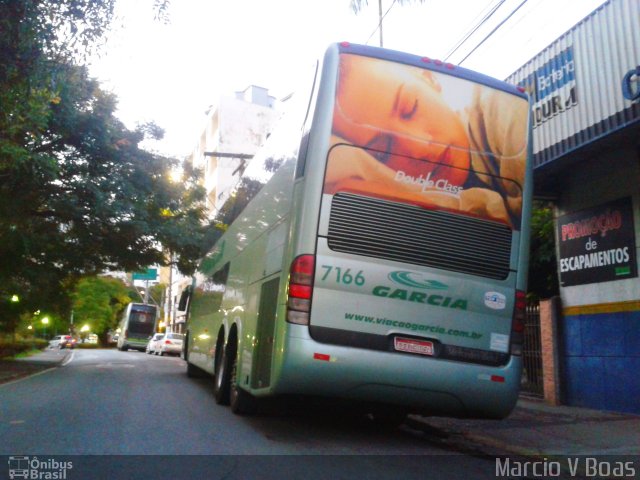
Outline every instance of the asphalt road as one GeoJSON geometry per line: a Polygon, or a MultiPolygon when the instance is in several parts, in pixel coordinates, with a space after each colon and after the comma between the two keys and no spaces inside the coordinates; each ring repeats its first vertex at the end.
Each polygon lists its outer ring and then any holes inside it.
{"type": "Polygon", "coordinates": [[[155,457],[74,457],[75,461],[98,461],[105,476],[95,474],[89,478],[139,478],[154,464],[154,478],[303,478],[491,478],[495,478],[495,460],[445,450],[422,432],[405,426],[395,431],[381,431],[368,422],[355,416],[339,415],[335,408],[307,407],[299,405],[293,410],[275,410],[256,416],[242,417],[234,415],[229,408],[216,405],[211,390],[211,379],[190,379],[186,377],[184,361],[175,357],[157,357],[138,352],[121,352],[114,350],[75,350],[71,359],[63,366],[35,376],[0,386],[0,456],[37,455],[41,458],[61,456],[150,455],[155,457]],[[104,472],[104,465],[112,463],[113,467],[104,472]]]}

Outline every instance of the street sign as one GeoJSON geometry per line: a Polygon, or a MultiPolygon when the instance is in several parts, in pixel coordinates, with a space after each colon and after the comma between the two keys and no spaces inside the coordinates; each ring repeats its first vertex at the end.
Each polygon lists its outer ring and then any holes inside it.
{"type": "Polygon", "coordinates": [[[149,268],[144,272],[134,272],[132,276],[133,280],[148,280],[155,281],[157,278],[157,269],[153,268],[149,268]]]}

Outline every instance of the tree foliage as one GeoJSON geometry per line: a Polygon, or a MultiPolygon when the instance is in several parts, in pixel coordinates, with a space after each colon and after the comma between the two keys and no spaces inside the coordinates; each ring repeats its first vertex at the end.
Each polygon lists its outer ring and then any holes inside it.
{"type": "Polygon", "coordinates": [[[534,202],[532,217],[528,289],[531,295],[537,299],[551,297],[559,294],[559,290],[556,255],[555,250],[553,209],[551,205],[544,202],[534,202]]]}
{"type": "Polygon", "coordinates": [[[129,288],[120,280],[107,277],[86,277],[79,281],[72,295],[74,322],[77,331],[85,324],[89,325],[92,332],[103,336],[110,330],[115,330],[118,322],[118,316],[132,299],[129,294],[129,288]]]}
{"type": "MultiPolygon", "coordinates": [[[[184,183],[171,183],[169,172],[179,162],[141,149],[139,145],[145,138],[161,136],[162,130],[151,123],[130,131],[115,116],[116,98],[102,89],[81,64],[84,55],[97,46],[112,21],[114,0],[0,0],[3,15],[0,20],[0,260],[0,320],[11,330],[13,312],[7,312],[6,299],[14,292],[23,298],[17,309],[24,311],[37,308],[47,300],[51,309],[68,310],[68,293],[77,278],[110,269],[135,270],[154,264],[166,264],[166,249],[177,255],[179,268],[187,274],[194,269],[203,235],[203,192],[197,181],[197,172],[187,169],[184,183]]],[[[157,1],[156,7],[161,15],[168,2],[157,1]]]]}

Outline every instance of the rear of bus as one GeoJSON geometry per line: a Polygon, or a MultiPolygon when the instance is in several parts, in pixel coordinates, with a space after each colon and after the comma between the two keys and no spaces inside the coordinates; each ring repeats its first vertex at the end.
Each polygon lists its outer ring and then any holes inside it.
{"type": "Polygon", "coordinates": [[[299,224],[318,235],[297,237],[295,251],[303,254],[294,260],[290,273],[287,319],[290,324],[281,379],[301,391],[404,406],[410,410],[459,416],[503,418],[511,411],[517,399],[521,370],[521,349],[528,255],[529,218],[531,205],[531,169],[528,152],[529,122],[527,96],[514,87],[464,69],[425,58],[344,43],[330,49],[325,58],[324,76],[318,98],[335,98],[332,109],[323,115],[318,105],[306,155],[304,215],[299,224]],[[322,125],[330,125],[331,136],[328,142],[317,136],[329,130],[322,125]],[[318,219],[309,218],[308,212],[319,211],[318,219]]]}
{"type": "Polygon", "coordinates": [[[157,307],[150,304],[132,303],[128,305],[123,318],[120,335],[118,341],[118,347],[121,350],[134,349],[144,351],[148,343],[149,339],[156,332],[158,314],[157,307]]]}

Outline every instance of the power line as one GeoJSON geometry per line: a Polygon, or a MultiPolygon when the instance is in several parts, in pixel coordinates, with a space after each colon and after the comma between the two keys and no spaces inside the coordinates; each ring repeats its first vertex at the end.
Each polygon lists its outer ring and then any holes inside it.
{"type": "MultiPolygon", "coordinates": [[[[504,36],[509,32],[514,31],[515,28],[526,18],[526,14],[522,14],[519,18],[509,25],[508,30],[507,28],[503,33],[504,36]]],[[[525,50],[528,45],[531,44],[535,37],[539,36],[539,31],[531,33],[531,35],[521,44],[521,49],[525,50]]],[[[531,5],[529,10],[541,9],[541,4],[552,1],[554,0],[537,0],[537,3],[531,5]]]]}
{"type": "Polygon", "coordinates": [[[471,55],[487,40],[505,23],[529,0],[523,0],[510,14],[491,31],[488,35],[469,52],[457,65],[460,65],[471,55]]]}
{"type": "Polygon", "coordinates": [[[382,27],[382,23],[387,15],[394,6],[396,4],[397,0],[393,0],[392,4],[389,7],[382,17],[380,19],[378,25],[371,34],[365,43],[367,46],[369,42],[375,33],[382,27]]]}
{"type": "Polygon", "coordinates": [[[500,8],[500,6],[506,2],[506,0],[500,0],[473,28],[460,40],[456,43],[454,47],[446,54],[444,61],[448,61],[449,58],[470,38],[483,24],[487,22],[490,17],[500,8]]]}

